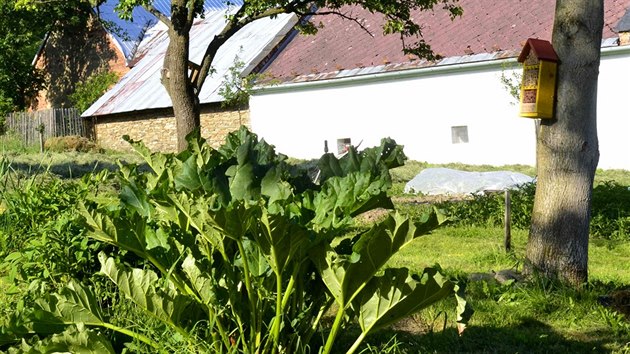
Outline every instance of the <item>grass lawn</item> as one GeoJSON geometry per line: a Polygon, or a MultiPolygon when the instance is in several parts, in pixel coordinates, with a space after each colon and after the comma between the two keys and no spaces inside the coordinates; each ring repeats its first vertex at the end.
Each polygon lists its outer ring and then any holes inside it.
{"type": "MultiPolygon", "coordinates": [[[[598,303],[598,297],[615,289],[630,288],[630,244],[596,240],[590,244],[589,257],[590,282],[581,290],[575,290],[545,281],[500,284],[495,281],[468,281],[467,296],[475,310],[470,326],[461,337],[457,336],[454,324],[452,304],[442,303],[417,315],[411,320],[373,340],[373,353],[395,346],[394,352],[451,352],[530,353],[607,352],[630,353],[630,321],[598,303]],[[397,342],[388,342],[395,333],[397,342]],[[444,329],[445,315],[448,320],[444,329]]],[[[513,229],[512,236],[513,252],[507,254],[503,248],[503,230],[499,228],[476,227],[464,228],[445,227],[417,240],[410,246],[402,251],[390,262],[390,266],[405,266],[418,271],[424,267],[439,263],[448,274],[464,277],[471,273],[486,273],[512,268],[521,269],[527,238],[527,231],[513,229]]]]}

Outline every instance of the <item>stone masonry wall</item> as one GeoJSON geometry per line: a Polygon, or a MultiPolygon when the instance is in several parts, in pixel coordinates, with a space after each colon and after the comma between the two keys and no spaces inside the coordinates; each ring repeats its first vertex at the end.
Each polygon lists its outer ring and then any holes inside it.
{"type": "MultiPolygon", "coordinates": [[[[97,143],[103,148],[115,150],[130,150],[129,144],[122,139],[122,135],[128,135],[134,140],[141,140],[153,151],[171,152],[175,151],[177,146],[176,123],[171,109],[157,110],[129,115],[119,115],[107,117],[96,117],[95,122],[95,127],[97,143]]],[[[207,139],[209,144],[214,147],[220,146],[229,132],[236,130],[242,125],[250,127],[248,109],[238,110],[221,109],[215,106],[207,106],[202,108],[201,121],[201,132],[203,137],[207,139]]]]}
{"type": "Polygon", "coordinates": [[[244,125],[251,129],[248,109],[234,110],[229,110],[217,109],[213,111],[202,112],[200,119],[201,127],[201,134],[208,142],[212,147],[216,148],[223,144],[228,134],[229,133],[238,129],[243,125],[244,125]]]}

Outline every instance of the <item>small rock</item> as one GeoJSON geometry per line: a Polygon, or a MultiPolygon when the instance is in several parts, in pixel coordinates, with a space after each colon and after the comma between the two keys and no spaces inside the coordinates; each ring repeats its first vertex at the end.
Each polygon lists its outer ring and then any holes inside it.
{"type": "Polygon", "coordinates": [[[494,274],[492,273],[470,273],[468,277],[470,281],[486,281],[494,279],[494,274]]]}
{"type": "Polygon", "coordinates": [[[507,269],[505,270],[501,270],[495,273],[494,274],[494,279],[498,281],[501,285],[511,280],[515,281],[519,281],[522,280],[522,275],[515,271],[511,269],[507,269]]]}

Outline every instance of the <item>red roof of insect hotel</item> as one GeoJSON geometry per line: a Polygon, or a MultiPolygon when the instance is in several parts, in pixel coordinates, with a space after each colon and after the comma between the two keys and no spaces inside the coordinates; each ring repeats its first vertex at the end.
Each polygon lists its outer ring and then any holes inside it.
{"type": "Polygon", "coordinates": [[[555,62],[558,62],[559,59],[552,45],[549,41],[538,39],[533,38],[529,38],[526,43],[521,52],[518,58],[518,62],[524,62],[532,49],[534,53],[539,60],[543,60],[555,62]]]}

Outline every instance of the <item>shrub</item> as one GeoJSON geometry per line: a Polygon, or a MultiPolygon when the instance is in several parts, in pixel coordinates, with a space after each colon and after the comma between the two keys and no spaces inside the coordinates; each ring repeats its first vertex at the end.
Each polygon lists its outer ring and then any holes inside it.
{"type": "Polygon", "coordinates": [[[84,82],[77,84],[75,91],[69,97],[71,101],[78,110],[82,112],[86,110],[100,97],[106,92],[109,87],[117,82],[118,78],[116,73],[105,71],[100,72],[92,75],[84,82]]]}
{"type": "MultiPolygon", "coordinates": [[[[628,240],[630,236],[630,189],[615,182],[609,181],[594,187],[593,192],[590,231],[592,236],[601,238],[623,240],[628,240]]],[[[443,202],[436,205],[450,217],[455,225],[468,226],[488,226],[497,227],[503,225],[504,219],[504,194],[475,195],[471,200],[443,202]]],[[[518,190],[512,192],[512,226],[521,229],[528,229],[530,225],[535,193],[535,184],[528,184],[523,186],[518,190]]]]}

